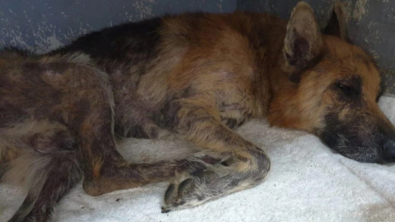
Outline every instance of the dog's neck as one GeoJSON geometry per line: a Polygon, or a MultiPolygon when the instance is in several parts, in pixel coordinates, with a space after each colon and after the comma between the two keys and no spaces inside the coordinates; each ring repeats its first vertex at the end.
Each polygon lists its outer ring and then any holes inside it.
{"type": "MultiPolygon", "coordinates": [[[[298,84],[290,81],[291,71],[284,69],[284,58],[283,54],[284,40],[286,29],[286,23],[279,20],[275,29],[276,35],[268,35],[266,41],[257,41],[262,36],[256,35],[250,36],[250,41],[255,43],[259,42],[259,45],[255,45],[253,49],[255,54],[256,70],[255,74],[256,76],[254,84],[256,84],[257,91],[255,92],[256,102],[257,118],[264,118],[268,117],[270,124],[283,127],[294,128],[299,128],[300,121],[296,99],[298,84]]],[[[261,33],[257,31],[256,33],[261,33]]]]}

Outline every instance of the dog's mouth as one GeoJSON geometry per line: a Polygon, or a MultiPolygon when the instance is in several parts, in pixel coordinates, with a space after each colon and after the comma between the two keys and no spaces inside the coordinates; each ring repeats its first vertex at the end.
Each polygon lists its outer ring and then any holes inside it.
{"type": "Polygon", "coordinates": [[[391,123],[384,117],[377,116],[366,112],[361,112],[362,114],[353,116],[349,116],[340,121],[338,113],[333,112],[328,114],[325,118],[326,125],[323,129],[315,131],[317,136],[320,138],[323,143],[334,151],[348,158],[361,162],[369,163],[388,164],[395,163],[395,129],[391,123]]]}
{"type": "Polygon", "coordinates": [[[329,137],[327,133],[326,135],[320,138],[323,143],[335,153],[341,154],[343,156],[355,160],[359,162],[368,163],[374,163],[386,165],[394,165],[395,161],[394,156],[385,152],[385,147],[384,149],[382,143],[376,143],[374,138],[365,138],[365,140],[357,140],[354,136],[348,139],[344,136],[337,134],[332,134],[329,137]]]}
{"type": "Polygon", "coordinates": [[[355,135],[348,135],[342,134],[338,130],[334,131],[324,131],[318,136],[324,144],[334,152],[338,153],[347,158],[355,160],[359,162],[370,163],[376,163],[383,164],[387,162],[384,158],[380,150],[376,145],[374,138],[364,138],[364,141],[355,135]]]}
{"type": "Polygon", "coordinates": [[[376,151],[377,149],[373,147],[336,147],[331,149],[346,157],[350,159],[357,160],[355,161],[366,163],[374,163],[383,164],[385,163],[384,159],[380,156],[378,152],[376,151]]]}

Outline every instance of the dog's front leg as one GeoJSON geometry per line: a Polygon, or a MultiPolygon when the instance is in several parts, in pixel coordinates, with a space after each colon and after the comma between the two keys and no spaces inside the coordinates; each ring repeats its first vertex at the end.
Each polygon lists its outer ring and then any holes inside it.
{"type": "Polygon", "coordinates": [[[178,133],[184,138],[205,149],[201,152],[194,155],[187,159],[191,161],[201,161],[207,165],[205,169],[192,172],[179,172],[174,180],[167,189],[164,199],[164,204],[162,208],[162,212],[167,212],[176,209],[181,209],[195,206],[210,200],[218,198],[227,194],[248,188],[259,184],[266,176],[270,168],[270,160],[263,150],[255,146],[221,123],[219,118],[216,117],[216,111],[207,107],[202,107],[197,104],[179,101],[169,106],[173,112],[169,113],[168,118],[174,121],[168,125],[171,131],[178,133]]]}

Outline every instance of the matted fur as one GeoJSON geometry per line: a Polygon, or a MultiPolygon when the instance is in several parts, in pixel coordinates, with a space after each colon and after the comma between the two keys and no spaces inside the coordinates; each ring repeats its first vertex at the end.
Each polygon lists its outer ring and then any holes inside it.
{"type": "Polygon", "coordinates": [[[370,56],[347,41],[342,4],[335,5],[333,16],[325,29],[325,34],[321,33],[313,12],[308,4],[301,2],[294,9],[288,22],[269,15],[247,12],[237,12],[226,14],[189,13],[124,24],[82,36],[69,45],[42,56],[9,49],[0,54],[0,128],[0,172],[4,179],[13,180],[26,179],[30,190],[25,202],[10,221],[49,221],[53,206],[84,175],[83,187],[88,194],[97,195],[166,180],[172,181],[164,196],[163,212],[192,207],[213,199],[260,184],[269,172],[270,160],[263,150],[240,136],[232,130],[252,118],[267,118],[272,125],[304,130],[320,137],[328,146],[353,159],[368,162],[393,162],[395,157],[395,129],[375,104],[381,91],[379,71],[370,56]],[[199,152],[185,158],[178,157],[153,163],[127,163],[116,150],[115,137],[133,137],[159,139],[181,138],[202,148],[199,152]]]}

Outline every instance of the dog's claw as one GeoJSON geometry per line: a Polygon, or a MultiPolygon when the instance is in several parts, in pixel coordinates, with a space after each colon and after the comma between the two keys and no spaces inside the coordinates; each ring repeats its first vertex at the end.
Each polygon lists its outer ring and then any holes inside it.
{"type": "Polygon", "coordinates": [[[161,207],[161,213],[168,213],[172,210],[168,209],[167,209],[163,207],[161,207]]]}

